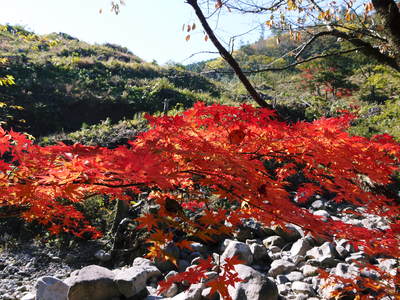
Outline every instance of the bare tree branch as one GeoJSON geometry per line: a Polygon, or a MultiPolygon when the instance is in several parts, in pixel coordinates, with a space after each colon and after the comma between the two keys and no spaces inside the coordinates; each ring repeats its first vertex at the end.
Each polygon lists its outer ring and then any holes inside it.
{"type": "Polygon", "coordinates": [[[232,68],[248,92],[251,96],[256,102],[256,103],[262,107],[273,108],[266,101],[262,99],[260,95],[255,89],[246,76],[243,72],[238,63],[228,51],[224,47],[219,41],[207,21],[207,20],[198,4],[197,0],[187,0],[187,3],[193,8],[203,27],[210,39],[221,55],[227,62],[232,68]]]}
{"type": "Polygon", "coordinates": [[[320,32],[314,35],[313,35],[311,39],[305,43],[296,55],[295,57],[296,61],[298,58],[308,47],[309,46],[317,39],[322,36],[327,35],[327,32],[320,32]]]}
{"type": "Polygon", "coordinates": [[[298,65],[318,59],[325,58],[333,56],[337,56],[350,53],[357,51],[362,50],[362,46],[357,48],[349,49],[350,50],[341,51],[333,53],[318,55],[290,64],[283,67],[272,68],[268,68],[260,69],[252,71],[244,71],[245,74],[258,73],[270,71],[281,71],[286,70],[298,65]]]}
{"type": "Polygon", "coordinates": [[[201,54],[219,54],[219,52],[213,51],[200,51],[195,53],[194,53],[189,56],[183,60],[181,61],[183,62],[189,59],[190,59],[195,56],[201,54]]]}
{"type": "Polygon", "coordinates": [[[327,31],[327,35],[330,35],[342,38],[342,39],[346,40],[352,44],[357,47],[361,47],[360,51],[367,56],[371,57],[375,59],[380,63],[388,65],[394,69],[400,72],[400,66],[396,59],[390,56],[383,53],[377,48],[373,46],[369,43],[359,38],[355,37],[355,34],[342,32],[337,30],[330,30],[332,31],[327,31]]]}
{"type": "MultiPolygon", "coordinates": [[[[334,53],[330,53],[319,55],[314,56],[310,58],[290,64],[283,67],[279,67],[265,68],[254,70],[246,70],[242,72],[245,74],[253,74],[271,71],[283,71],[304,63],[312,61],[318,59],[325,58],[333,56],[337,56],[354,52],[362,50],[362,47],[358,47],[360,48],[355,48],[343,51],[336,52],[334,53]]],[[[213,71],[202,72],[202,74],[211,73],[218,73],[231,74],[232,72],[233,71],[223,70],[211,70],[213,71]]]]}
{"type": "Polygon", "coordinates": [[[300,50],[295,56],[296,60],[305,50],[308,47],[318,38],[324,36],[333,36],[344,39],[349,42],[355,46],[365,55],[371,57],[375,59],[379,62],[388,65],[394,69],[400,72],[400,66],[396,59],[392,57],[381,52],[378,48],[374,47],[369,43],[361,39],[356,37],[359,32],[346,33],[335,29],[327,31],[322,31],[317,33],[307,42],[303,46],[300,50]]]}
{"type": "Polygon", "coordinates": [[[238,11],[242,13],[246,13],[257,14],[269,11],[273,11],[277,9],[286,3],[286,0],[279,0],[267,7],[263,7],[258,5],[250,5],[250,7],[248,8],[243,8],[238,6],[232,5],[225,5],[228,7],[233,10],[234,10],[238,11]],[[252,9],[250,8],[251,6],[252,8],[252,9]]]}

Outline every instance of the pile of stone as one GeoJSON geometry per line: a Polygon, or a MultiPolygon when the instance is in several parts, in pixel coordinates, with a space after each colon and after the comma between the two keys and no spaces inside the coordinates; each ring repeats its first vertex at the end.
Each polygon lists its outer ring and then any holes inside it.
{"type": "MultiPolygon", "coordinates": [[[[178,265],[163,263],[154,263],[144,258],[139,257],[135,259],[132,265],[112,270],[96,265],[91,265],[74,271],[64,280],[49,276],[38,278],[34,291],[23,295],[22,300],[116,300],[120,299],[153,300],[160,299],[183,300],[220,300],[219,294],[210,294],[211,289],[205,283],[219,275],[216,269],[209,270],[206,280],[196,284],[189,285],[184,282],[177,282],[161,295],[157,295],[158,283],[177,273],[195,267],[199,259],[212,255],[214,261],[222,263],[228,258],[237,257],[243,262],[234,267],[243,281],[227,289],[233,300],[267,300],[290,299],[303,300],[330,299],[333,292],[343,290],[343,284],[326,282],[318,277],[318,270],[323,269],[328,273],[348,278],[363,277],[378,279],[380,275],[372,269],[360,268],[359,262],[370,263],[394,275],[400,270],[397,260],[392,258],[372,257],[360,250],[356,251],[349,241],[341,240],[328,241],[306,235],[300,227],[290,224],[285,227],[265,228],[250,220],[237,231],[234,239],[226,239],[220,243],[218,251],[207,245],[193,242],[192,251],[182,250],[171,244],[168,252],[177,259],[178,265]]],[[[384,219],[366,215],[350,219],[335,208],[331,209],[316,201],[311,208],[315,215],[328,219],[341,219],[354,224],[371,228],[382,228],[386,226],[384,219]]],[[[107,253],[96,253],[99,259],[107,259],[107,253]]],[[[349,293],[348,299],[356,296],[349,293]]]]}

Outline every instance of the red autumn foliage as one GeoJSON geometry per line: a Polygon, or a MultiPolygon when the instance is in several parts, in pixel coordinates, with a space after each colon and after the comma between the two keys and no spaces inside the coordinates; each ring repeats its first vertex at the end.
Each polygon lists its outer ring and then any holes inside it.
{"type": "MultiPolygon", "coordinates": [[[[0,130],[0,155],[4,155],[0,165],[0,207],[20,208],[22,218],[47,225],[53,233],[67,231],[81,236],[88,233],[98,234],[71,204],[94,194],[107,194],[119,199],[130,199],[130,194],[144,187],[152,189],[149,199],[160,205],[159,213],[141,216],[138,220],[141,226],[151,232],[149,256],[169,258],[163,251],[165,245],[174,239],[173,233],[164,228],[174,228],[205,241],[212,241],[217,234],[230,234],[245,218],[252,218],[266,226],[284,226],[289,223],[298,225],[315,236],[327,239],[345,238],[368,253],[386,255],[399,258],[400,207],[394,200],[365,188],[366,182],[375,185],[388,185],[399,166],[400,146],[387,135],[377,136],[371,139],[349,135],[346,131],[353,116],[346,114],[337,118],[324,118],[311,123],[303,122],[288,124],[275,120],[273,111],[245,105],[234,107],[218,105],[207,106],[199,104],[178,116],[148,117],[152,128],[127,145],[112,149],[79,145],[68,146],[63,144],[44,147],[34,145],[22,134],[0,130]],[[303,205],[315,194],[328,195],[338,202],[345,202],[364,209],[368,213],[385,217],[389,225],[387,229],[373,230],[333,220],[327,221],[313,215],[303,205]],[[171,209],[171,203],[181,207],[201,210],[201,216],[194,221],[181,209],[171,209]],[[220,198],[230,203],[239,204],[237,209],[216,209],[212,202],[220,198]],[[69,198],[70,204],[60,201],[69,198]],[[233,226],[224,226],[226,220],[233,226]]],[[[227,297],[226,286],[239,280],[232,272],[233,261],[229,261],[222,267],[221,276],[207,284],[227,297]]],[[[178,278],[198,283],[206,270],[219,263],[206,260],[189,273],[178,278]]],[[[389,276],[391,286],[400,284],[398,276],[389,276]]],[[[383,289],[384,284],[368,282],[368,288],[375,285],[378,292],[383,289]]],[[[184,248],[190,245],[181,240],[177,246],[184,248]]]]}
{"type": "Polygon", "coordinates": [[[349,88],[348,85],[349,85],[347,81],[343,76],[343,74],[337,73],[333,73],[338,70],[333,67],[313,67],[304,69],[301,75],[302,80],[299,88],[308,90],[313,93],[317,95],[321,96],[321,92],[324,92],[326,98],[329,92],[333,97],[338,98],[348,97],[352,96],[352,90],[355,87],[349,88]]]}

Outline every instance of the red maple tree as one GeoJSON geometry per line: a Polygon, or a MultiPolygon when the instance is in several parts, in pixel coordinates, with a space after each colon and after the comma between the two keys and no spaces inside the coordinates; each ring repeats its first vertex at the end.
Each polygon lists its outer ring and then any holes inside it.
{"type": "MultiPolygon", "coordinates": [[[[89,232],[95,237],[98,233],[71,204],[94,194],[107,194],[115,198],[129,200],[131,192],[138,193],[143,186],[152,190],[148,198],[160,206],[159,213],[144,215],[137,219],[141,227],[149,229],[151,244],[148,256],[170,258],[164,251],[165,245],[173,241],[175,235],[167,228],[175,228],[189,236],[209,242],[217,235],[232,233],[246,218],[252,218],[265,226],[282,226],[289,223],[301,226],[304,231],[323,239],[344,238],[370,254],[399,258],[400,208],[397,202],[367,186],[388,185],[399,166],[400,147],[389,135],[379,135],[370,139],[349,135],[346,131],[353,116],[346,114],[337,118],[324,118],[311,123],[303,122],[288,124],[275,120],[273,111],[245,105],[234,107],[219,105],[206,106],[200,103],[178,116],[147,117],[152,128],[127,145],[112,149],[75,144],[71,146],[61,144],[43,147],[34,144],[21,133],[0,131],[0,155],[4,158],[0,163],[0,206],[20,209],[22,218],[48,225],[51,232],[68,231],[80,236],[89,232]],[[369,229],[312,215],[305,204],[317,194],[364,209],[366,213],[385,217],[388,224],[387,229],[369,229]],[[213,204],[217,198],[233,205],[234,209],[216,208],[213,204]],[[194,222],[186,213],[186,209],[202,210],[194,222]],[[59,199],[69,199],[70,204],[59,199]]],[[[221,276],[208,284],[227,298],[226,286],[239,280],[232,272],[234,260],[222,266],[221,276]]],[[[399,295],[395,288],[400,282],[400,277],[387,275],[385,281],[365,283],[377,291],[376,298],[385,295],[399,295]]],[[[199,281],[212,263],[211,259],[201,262],[196,269],[179,276],[191,283],[199,281]]],[[[191,247],[185,240],[178,242],[179,247],[191,247]]],[[[352,289],[361,289],[361,284],[354,282],[352,289]]]]}

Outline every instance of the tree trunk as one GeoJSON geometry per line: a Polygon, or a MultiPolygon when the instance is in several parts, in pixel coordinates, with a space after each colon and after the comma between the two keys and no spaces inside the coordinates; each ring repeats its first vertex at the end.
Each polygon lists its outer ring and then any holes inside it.
{"type": "Polygon", "coordinates": [[[400,10],[397,4],[394,0],[372,0],[373,5],[377,12],[377,13],[382,20],[385,32],[388,38],[390,46],[391,46],[393,54],[400,65],[400,10]]]}
{"type": "Polygon", "coordinates": [[[243,72],[238,63],[228,51],[224,47],[219,41],[208,23],[203,13],[196,0],[187,0],[187,3],[192,6],[204,29],[208,35],[210,39],[218,50],[222,58],[226,60],[229,65],[230,65],[246,89],[253,99],[262,107],[273,109],[272,106],[262,99],[260,95],[255,89],[246,76],[243,72]]]}
{"type": "Polygon", "coordinates": [[[129,204],[127,201],[123,200],[117,200],[116,207],[116,212],[115,217],[113,223],[112,229],[112,233],[115,234],[117,231],[118,227],[122,220],[128,217],[129,208],[129,204]]]}

